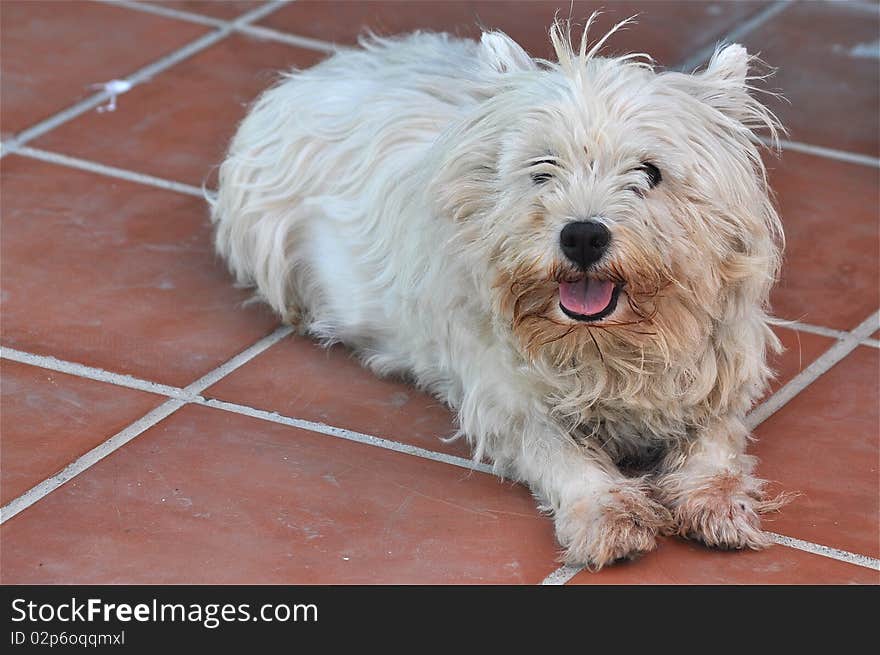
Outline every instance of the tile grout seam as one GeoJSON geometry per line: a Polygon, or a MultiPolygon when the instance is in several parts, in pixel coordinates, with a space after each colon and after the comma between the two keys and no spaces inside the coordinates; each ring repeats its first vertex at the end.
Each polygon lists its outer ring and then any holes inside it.
{"type": "Polygon", "coordinates": [[[259,25],[248,24],[233,26],[231,21],[206,16],[196,13],[161,6],[153,4],[144,4],[127,0],[97,0],[101,2],[110,5],[197,24],[208,25],[218,28],[229,27],[235,32],[267,40],[279,42],[298,47],[329,53],[350,49],[350,46],[335,43],[315,38],[302,36],[259,25]]]}
{"type": "Polygon", "coordinates": [[[861,345],[860,343],[880,327],[880,310],[877,310],[844,337],[836,341],[824,352],[773,394],[746,415],[746,425],[750,432],[778,411],[808,386],[861,345]]]}
{"type": "Polygon", "coordinates": [[[61,166],[85,171],[108,177],[119,179],[205,199],[207,195],[213,194],[212,190],[128,170],[54,152],[23,145],[15,148],[9,153],[61,166]]]}
{"type": "MultiPolygon", "coordinates": [[[[102,459],[114,452],[194,399],[202,391],[252,359],[291,333],[293,328],[283,325],[179,391],[173,390],[175,395],[122,430],[76,459],[59,472],[41,482],[0,508],[0,525],[40,500],[102,459]]],[[[151,383],[152,389],[141,389],[161,393],[160,389],[174,390],[171,386],[151,383]]],[[[143,386],[144,381],[130,382],[136,378],[115,375],[129,383],[143,386]]],[[[69,368],[69,371],[86,369],[97,370],[80,365],[81,369],[69,368]]],[[[5,359],[10,354],[4,348],[1,353],[5,359]]]]}

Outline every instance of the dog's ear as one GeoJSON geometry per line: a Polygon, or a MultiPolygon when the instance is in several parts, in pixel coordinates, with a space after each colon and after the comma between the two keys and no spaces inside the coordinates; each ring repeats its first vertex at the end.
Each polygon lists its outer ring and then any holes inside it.
{"type": "Polygon", "coordinates": [[[753,102],[749,92],[748,80],[749,68],[752,58],[743,46],[738,44],[732,44],[716,49],[706,69],[693,77],[699,82],[697,93],[700,99],[728,116],[741,121],[745,118],[753,102]]]}
{"type": "Polygon", "coordinates": [[[751,56],[747,52],[746,48],[739,44],[731,44],[717,49],[711,58],[707,68],[703,75],[716,80],[720,83],[732,85],[741,89],[745,88],[751,56]]]}
{"type": "Polygon", "coordinates": [[[670,85],[688,94],[725,113],[737,113],[728,111],[749,98],[749,70],[754,59],[741,44],[730,44],[716,49],[705,69],[689,74],[670,71],[661,73],[660,77],[668,81],[670,85]]]}
{"type": "Polygon", "coordinates": [[[497,72],[502,73],[516,71],[535,70],[537,66],[528,54],[513,40],[502,32],[493,31],[482,33],[480,45],[480,55],[482,60],[488,67],[497,72]]]}
{"type": "MultiPolygon", "coordinates": [[[[730,44],[716,49],[705,70],[690,75],[672,72],[661,74],[674,86],[698,99],[727,117],[736,121],[750,130],[768,129],[774,141],[780,128],[778,120],[752,93],[758,89],[752,86],[751,81],[764,79],[768,75],[752,74],[751,68],[761,64],[760,60],[749,54],[743,46],[738,44],[730,44]]],[[[768,91],[763,92],[770,96],[777,95],[768,91]]]]}

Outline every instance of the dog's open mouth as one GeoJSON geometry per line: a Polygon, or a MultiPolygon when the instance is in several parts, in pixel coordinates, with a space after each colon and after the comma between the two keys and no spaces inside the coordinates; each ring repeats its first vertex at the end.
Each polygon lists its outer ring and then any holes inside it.
{"type": "Polygon", "coordinates": [[[561,310],[570,318],[580,321],[597,321],[611,314],[616,307],[621,286],[610,281],[587,276],[573,281],[563,281],[559,283],[559,297],[561,310]]]}

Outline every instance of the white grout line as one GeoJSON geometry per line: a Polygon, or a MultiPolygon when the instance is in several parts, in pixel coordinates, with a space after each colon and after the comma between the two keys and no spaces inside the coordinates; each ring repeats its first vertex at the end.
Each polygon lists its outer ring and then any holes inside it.
{"type": "Polygon", "coordinates": [[[803,323],[799,321],[795,321],[779,320],[778,323],[774,322],[774,325],[793,330],[810,333],[833,338],[838,340],[846,337],[849,333],[843,330],[838,330],[821,326],[803,323]]]}
{"type": "MultiPolygon", "coordinates": [[[[281,7],[285,2],[278,0],[274,0],[245,14],[215,31],[204,35],[196,40],[142,68],[124,79],[133,86],[143,83],[155,75],[204,50],[225,38],[235,30],[245,26],[251,21],[258,20],[281,7]]],[[[96,107],[110,98],[108,91],[101,91],[93,95],[19,133],[5,143],[0,155],[2,157],[30,141],[96,107]]]]}
{"type": "Polygon", "coordinates": [[[563,565],[549,574],[540,584],[546,586],[564,585],[584,569],[584,566],[563,565]]]}
{"type": "Polygon", "coordinates": [[[6,141],[0,155],[2,157],[13,152],[20,146],[73,119],[110,99],[109,92],[101,91],[73,105],[43,121],[21,132],[6,141]]]}
{"type": "Polygon", "coordinates": [[[796,549],[859,566],[880,571],[880,560],[871,557],[805,541],[774,533],[768,532],[775,543],[796,549]]]}
{"type": "Polygon", "coordinates": [[[0,509],[0,525],[38,501],[94,464],[118,449],[186,404],[184,400],[170,399],[109,439],[80,457],[53,476],[41,482],[0,509]]]}
{"type": "Polygon", "coordinates": [[[676,68],[681,71],[690,73],[702,64],[706,63],[714,52],[718,43],[733,43],[737,42],[755,29],[782,12],[791,4],[792,0],[783,0],[770,5],[758,12],[750,18],[739,24],[716,41],[706,46],[680,63],[676,68]]]}
{"type": "Polygon", "coordinates": [[[24,156],[42,161],[99,174],[189,195],[204,199],[206,194],[201,188],[178,182],[131,171],[53,152],[26,146],[20,146],[11,150],[11,154],[24,156]]]}
{"type": "Polygon", "coordinates": [[[332,53],[352,49],[351,46],[340,45],[330,42],[309,37],[300,36],[283,32],[267,27],[249,24],[244,26],[239,27],[236,31],[258,38],[281,42],[292,46],[319,51],[327,53],[332,53]]]}
{"type": "MultiPolygon", "coordinates": [[[[0,509],[0,524],[5,522],[115,451],[187,404],[186,400],[171,398],[98,446],[87,452],[56,474],[38,484],[0,509]]],[[[206,388],[224,376],[230,373],[292,332],[290,327],[284,325],[182,390],[182,397],[194,397],[206,388]]]]}
{"type": "MultiPolygon", "coordinates": [[[[232,27],[233,31],[245,34],[262,39],[275,41],[298,47],[331,53],[348,48],[341,46],[326,41],[291,34],[263,26],[247,24],[232,27]]],[[[104,3],[175,19],[216,27],[225,27],[231,25],[227,21],[204,16],[200,14],[174,9],[151,3],[135,2],[128,0],[98,0],[104,3]]]]}
{"type": "Polygon", "coordinates": [[[408,444],[311,421],[284,416],[275,412],[271,412],[216,399],[196,399],[194,403],[258,419],[360,443],[439,462],[478,472],[493,474],[492,466],[465,458],[425,449],[408,444]]]}
{"type": "MultiPolygon", "coordinates": [[[[803,551],[808,553],[833,559],[854,565],[880,571],[880,560],[867,556],[778,534],[766,532],[776,544],[803,551]]],[[[541,583],[541,585],[564,585],[579,573],[584,570],[585,566],[578,566],[564,565],[550,573],[541,583]]]]}
{"type": "MultiPolygon", "coordinates": [[[[817,325],[809,324],[798,321],[779,320],[772,323],[775,325],[797,331],[815,334],[840,340],[846,338],[850,333],[843,330],[839,330],[817,325]]],[[[880,341],[869,338],[865,338],[859,344],[876,348],[880,347],[880,341]]]]}
{"type": "Polygon", "coordinates": [[[747,415],[746,420],[746,425],[751,431],[779,410],[804,389],[860,345],[869,336],[880,327],[880,311],[876,311],[847,335],[833,344],[821,355],[793,378],[747,415]]]}
{"type": "Polygon", "coordinates": [[[228,22],[224,20],[196,13],[170,8],[153,1],[146,2],[142,1],[124,0],[96,0],[99,2],[109,5],[161,16],[214,27],[223,27],[227,26],[228,22]]]}
{"type": "Polygon", "coordinates": [[[98,381],[166,396],[170,398],[214,408],[339,438],[375,446],[480,472],[494,474],[491,466],[471,460],[325,424],[287,416],[217,399],[207,399],[199,395],[202,391],[293,332],[292,328],[284,326],[184,389],[137,378],[47,356],[38,355],[0,346],[0,358],[98,381]]]}
{"type": "Polygon", "coordinates": [[[137,390],[158,394],[181,400],[190,400],[191,396],[186,395],[182,389],[175,387],[133,377],[129,375],[115,373],[73,362],[56,359],[55,357],[32,354],[7,347],[0,346],[0,358],[54,371],[137,390]]]}
{"type": "MultiPolygon", "coordinates": [[[[845,162],[877,168],[880,168],[880,158],[870,156],[826,147],[782,139],[779,139],[779,145],[782,151],[789,150],[845,162]]],[[[773,145],[770,139],[759,135],[754,136],[762,143],[769,147],[773,145]]]]}
{"type": "Polygon", "coordinates": [[[283,339],[293,332],[293,327],[286,325],[279,327],[270,334],[223,364],[184,388],[184,392],[196,396],[204,390],[283,339]]]}

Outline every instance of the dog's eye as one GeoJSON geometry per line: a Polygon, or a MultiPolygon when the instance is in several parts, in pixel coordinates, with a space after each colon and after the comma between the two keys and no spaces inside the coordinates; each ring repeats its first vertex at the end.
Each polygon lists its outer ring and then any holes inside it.
{"type": "Polygon", "coordinates": [[[650,188],[654,188],[661,182],[662,178],[661,172],[657,166],[649,162],[642,162],[641,168],[646,174],[648,176],[650,188]]]}
{"type": "MultiPolygon", "coordinates": [[[[552,174],[545,171],[530,174],[533,183],[540,185],[545,183],[553,178],[552,174]]],[[[535,167],[543,165],[556,166],[556,160],[543,159],[536,161],[530,163],[530,167],[535,167]]]]}

